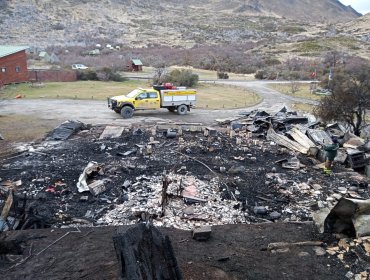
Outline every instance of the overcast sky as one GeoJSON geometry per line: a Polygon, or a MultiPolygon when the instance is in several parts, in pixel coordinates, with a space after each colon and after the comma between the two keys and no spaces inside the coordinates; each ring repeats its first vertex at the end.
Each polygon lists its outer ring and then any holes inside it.
{"type": "Polygon", "coordinates": [[[370,0],[339,0],[345,5],[350,5],[357,11],[363,14],[370,12],[370,0]]]}

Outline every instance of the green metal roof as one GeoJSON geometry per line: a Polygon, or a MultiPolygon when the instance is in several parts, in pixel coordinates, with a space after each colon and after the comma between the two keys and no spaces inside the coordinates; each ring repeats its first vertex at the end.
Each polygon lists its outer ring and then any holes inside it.
{"type": "Polygon", "coordinates": [[[140,59],[132,59],[132,63],[137,66],[143,65],[140,59]]]}
{"type": "Polygon", "coordinates": [[[3,57],[19,52],[25,50],[29,48],[29,47],[24,46],[20,46],[4,45],[0,45],[0,58],[3,57]]]}

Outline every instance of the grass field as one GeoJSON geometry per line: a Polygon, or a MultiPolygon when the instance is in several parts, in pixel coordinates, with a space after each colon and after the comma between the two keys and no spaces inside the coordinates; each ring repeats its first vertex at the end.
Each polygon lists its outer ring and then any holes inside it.
{"type": "MultiPolygon", "coordinates": [[[[200,80],[213,80],[217,79],[217,71],[198,69],[192,67],[176,66],[172,66],[167,68],[168,72],[169,72],[175,69],[187,69],[192,71],[193,73],[198,75],[200,80]]],[[[148,67],[144,66],[142,72],[136,72],[132,74],[128,74],[127,72],[122,72],[123,76],[130,76],[145,77],[152,76],[155,70],[156,69],[152,67],[148,67]]],[[[228,73],[229,77],[229,80],[254,80],[254,74],[244,74],[228,73]]]]}
{"type": "Polygon", "coordinates": [[[199,108],[222,109],[241,108],[255,105],[262,101],[262,98],[258,95],[254,93],[239,87],[223,85],[203,84],[199,84],[198,89],[197,103],[196,107],[199,108]]]}
{"type": "Polygon", "coordinates": [[[286,84],[270,84],[269,87],[282,93],[288,95],[296,97],[298,97],[311,100],[319,100],[323,97],[321,96],[310,93],[310,84],[299,84],[298,87],[298,91],[294,93],[292,93],[292,85],[288,83],[286,84]]]}
{"type": "Polygon", "coordinates": [[[24,98],[35,99],[43,98],[48,99],[91,99],[103,100],[110,96],[118,95],[130,92],[133,89],[139,87],[148,87],[149,85],[147,81],[130,80],[125,82],[110,82],[88,81],[83,81],[60,83],[56,82],[46,83],[41,87],[32,87],[28,84],[21,84],[8,86],[4,90],[0,91],[0,99],[9,98],[15,98],[15,96],[20,95],[24,98]]]}
{"type": "Polygon", "coordinates": [[[50,131],[55,127],[61,123],[55,120],[42,120],[36,116],[24,115],[10,115],[4,116],[0,115],[0,130],[1,134],[4,138],[4,140],[0,140],[0,158],[10,155],[14,152],[14,148],[12,144],[19,142],[26,142],[35,141],[44,137],[50,131]]]}
{"type": "Polygon", "coordinates": [[[291,106],[293,107],[290,109],[304,113],[308,113],[312,114],[313,112],[314,106],[309,104],[301,103],[293,103],[291,106]]]}
{"type": "MultiPolygon", "coordinates": [[[[141,80],[130,80],[125,82],[109,82],[87,81],[83,81],[63,83],[46,83],[41,87],[31,87],[27,84],[11,85],[0,92],[0,99],[12,99],[19,95],[23,98],[34,99],[38,99],[42,98],[49,99],[86,99],[105,100],[108,96],[112,96],[126,94],[132,90],[139,87],[150,87],[149,82],[141,80]]],[[[237,108],[254,105],[260,102],[261,98],[255,93],[246,91],[245,89],[233,86],[220,85],[216,84],[204,84],[200,83],[197,87],[198,94],[197,95],[197,108],[204,108],[216,109],[227,108],[237,108]]]]}
{"type": "Polygon", "coordinates": [[[5,141],[11,140],[14,141],[33,141],[39,138],[44,136],[50,129],[54,127],[60,123],[59,121],[43,120],[41,121],[38,117],[29,115],[10,115],[4,116],[0,115],[0,130],[2,135],[5,139],[5,141]]]}

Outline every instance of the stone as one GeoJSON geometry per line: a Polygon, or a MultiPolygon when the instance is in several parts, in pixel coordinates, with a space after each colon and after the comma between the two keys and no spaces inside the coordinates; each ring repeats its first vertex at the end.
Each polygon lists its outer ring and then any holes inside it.
{"type": "Polygon", "coordinates": [[[194,207],[190,206],[186,207],[183,211],[184,214],[188,215],[192,215],[196,212],[195,211],[194,207]]]}
{"type": "Polygon", "coordinates": [[[322,256],[326,254],[326,250],[324,248],[317,246],[312,248],[314,249],[313,250],[317,256],[322,256]]]}
{"type": "Polygon", "coordinates": [[[365,168],[365,173],[367,177],[370,177],[370,165],[367,165],[365,168]]]}
{"type": "Polygon", "coordinates": [[[245,172],[246,168],[243,166],[233,166],[227,171],[231,174],[236,174],[245,172]]]}
{"type": "Polygon", "coordinates": [[[81,196],[80,199],[81,202],[84,202],[88,201],[89,197],[87,196],[81,196]]]}
{"type": "Polygon", "coordinates": [[[338,191],[341,193],[345,193],[343,194],[347,193],[347,188],[343,187],[338,187],[338,191]]]}
{"type": "Polygon", "coordinates": [[[351,279],[354,277],[354,273],[350,271],[348,271],[345,276],[346,278],[351,279]]]}
{"type": "Polygon", "coordinates": [[[342,197],[342,195],[338,194],[334,194],[331,196],[337,200],[340,200],[342,197]]]}
{"type": "Polygon", "coordinates": [[[267,210],[266,207],[262,206],[255,206],[253,211],[254,211],[255,214],[263,214],[261,215],[267,214],[267,210]]]}
{"type": "Polygon", "coordinates": [[[125,180],[122,186],[122,187],[126,188],[130,186],[131,184],[132,183],[128,180],[125,180]]]}
{"type": "Polygon", "coordinates": [[[269,214],[269,218],[275,220],[280,218],[281,217],[281,213],[275,211],[269,214]]]}
{"type": "Polygon", "coordinates": [[[203,227],[195,228],[193,229],[192,234],[192,238],[198,241],[207,241],[211,236],[211,226],[201,226],[203,227]]]}
{"type": "Polygon", "coordinates": [[[297,254],[299,255],[297,256],[302,257],[308,257],[311,255],[307,252],[304,251],[297,254]]]}
{"type": "Polygon", "coordinates": [[[106,187],[103,180],[98,180],[88,185],[89,191],[95,196],[99,195],[100,194],[106,190],[106,187]]]}

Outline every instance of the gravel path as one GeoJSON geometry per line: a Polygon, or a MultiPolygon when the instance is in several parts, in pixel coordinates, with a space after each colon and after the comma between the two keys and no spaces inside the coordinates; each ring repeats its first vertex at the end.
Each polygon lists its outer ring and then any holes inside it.
{"type": "Polygon", "coordinates": [[[213,110],[195,109],[185,116],[181,116],[169,112],[165,109],[135,112],[134,117],[128,120],[123,119],[107,107],[106,101],[84,100],[67,100],[27,99],[7,100],[0,103],[0,115],[10,115],[14,114],[33,115],[46,120],[61,120],[76,119],[86,123],[99,124],[129,124],[141,122],[150,123],[160,121],[191,122],[200,122],[206,125],[211,125],[215,123],[215,119],[237,116],[241,112],[256,109],[262,109],[271,112],[275,112],[279,110],[284,106],[288,106],[294,102],[301,102],[311,104],[316,104],[316,101],[302,99],[284,95],[266,86],[272,82],[258,81],[218,81],[215,83],[220,83],[249,88],[263,97],[263,101],[257,105],[247,108],[241,109],[219,110],[213,110]]]}

